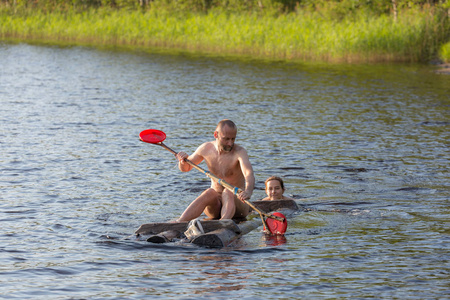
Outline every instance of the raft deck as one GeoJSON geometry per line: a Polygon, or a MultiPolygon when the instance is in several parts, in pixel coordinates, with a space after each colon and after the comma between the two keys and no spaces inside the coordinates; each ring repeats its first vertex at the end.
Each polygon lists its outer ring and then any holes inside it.
{"type": "MultiPolygon", "coordinates": [[[[238,238],[248,233],[262,225],[261,219],[257,216],[250,220],[202,220],[200,221],[205,233],[194,238],[190,242],[199,246],[215,248],[224,247],[228,245],[238,238]]],[[[149,223],[141,225],[135,232],[136,237],[149,236],[146,241],[156,243],[162,243],[174,241],[176,239],[185,238],[184,233],[187,230],[189,222],[167,223],[162,222],[158,223],[149,223]]],[[[280,211],[288,217],[299,209],[297,203],[293,200],[284,200],[264,201],[260,200],[251,202],[259,209],[267,213],[276,211],[280,211]]]]}

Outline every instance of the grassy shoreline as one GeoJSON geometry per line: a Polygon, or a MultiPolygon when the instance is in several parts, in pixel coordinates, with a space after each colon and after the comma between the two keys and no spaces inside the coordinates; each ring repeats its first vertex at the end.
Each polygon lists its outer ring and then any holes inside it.
{"type": "Polygon", "coordinates": [[[398,62],[427,62],[437,57],[441,48],[449,38],[449,20],[425,10],[409,10],[399,14],[397,22],[388,15],[374,16],[362,15],[358,17],[346,18],[338,21],[327,18],[318,13],[296,13],[272,15],[263,15],[256,13],[229,13],[213,10],[206,13],[177,13],[158,10],[133,10],[89,9],[82,11],[57,11],[47,12],[37,9],[17,12],[7,7],[0,7],[0,40],[39,41],[43,42],[100,46],[112,46],[166,48],[212,54],[253,56],[259,58],[294,61],[310,61],[355,63],[398,62]]]}

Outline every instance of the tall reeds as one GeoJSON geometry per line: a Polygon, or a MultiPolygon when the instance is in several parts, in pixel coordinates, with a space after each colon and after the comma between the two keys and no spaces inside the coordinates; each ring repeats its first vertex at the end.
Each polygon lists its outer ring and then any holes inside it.
{"type": "Polygon", "coordinates": [[[294,60],[309,60],[334,62],[425,61],[438,52],[439,46],[445,43],[449,30],[448,21],[426,11],[417,9],[399,13],[396,22],[393,17],[384,15],[378,16],[363,15],[359,17],[345,18],[338,21],[313,12],[301,12],[285,14],[261,14],[254,12],[231,13],[222,11],[211,10],[207,13],[191,12],[177,13],[161,10],[152,9],[144,11],[136,10],[91,9],[80,11],[71,10],[47,12],[39,10],[15,12],[10,8],[2,7],[0,11],[0,39],[13,39],[43,41],[54,43],[65,43],[118,46],[161,47],[230,55],[247,55],[255,57],[294,60]]]}

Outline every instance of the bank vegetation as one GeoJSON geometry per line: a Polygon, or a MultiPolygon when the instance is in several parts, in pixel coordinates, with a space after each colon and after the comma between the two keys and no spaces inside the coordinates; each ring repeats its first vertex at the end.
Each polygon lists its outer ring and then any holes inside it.
{"type": "Polygon", "coordinates": [[[7,40],[61,44],[172,49],[222,55],[240,55],[281,60],[340,62],[427,62],[434,60],[450,61],[450,5],[447,1],[415,0],[250,0],[49,0],[0,0],[0,40],[7,40]]]}

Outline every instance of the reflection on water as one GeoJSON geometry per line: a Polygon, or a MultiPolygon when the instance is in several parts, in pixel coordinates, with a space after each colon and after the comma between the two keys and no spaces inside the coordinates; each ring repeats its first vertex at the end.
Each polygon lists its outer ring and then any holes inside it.
{"type": "Polygon", "coordinates": [[[0,152],[0,223],[0,278],[7,283],[0,295],[13,298],[142,298],[146,296],[169,298],[263,298],[269,294],[281,298],[441,298],[448,293],[448,232],[449,199],[448,150],[450,77],[433,73],[431,67],[412,65],[380,65],[372,66],[310,65],[204,57],[125,52],[74,47],[66,48],[0,44],[0,152]],[[288,193],[304,206],[289,222],[287,234],[282,238],[267,238],[257,229],[227,248],[214,250],[179,244],[158,245],[134,240],[132,235],[141,223],[174,219],[210,183],[199,172],[179,173],[172,155],[160,147],[140,142],[137,137],[141,130],[153,127],[168,134],[165,143],[176,151],[192,152],[201,143],[210,139],[217,122],[224,118],[234,119],[238,126],[237,142],[247,148],[258,180],[253,199],[264,198],[264,180],[271,175],[283,176],[288,193]]]}
{"type": "Polygon", "coordinates": [[[267,246],[280,246],[286,244],[287,240],[285,235],[265,235],[263,239],[267,246]]]}

